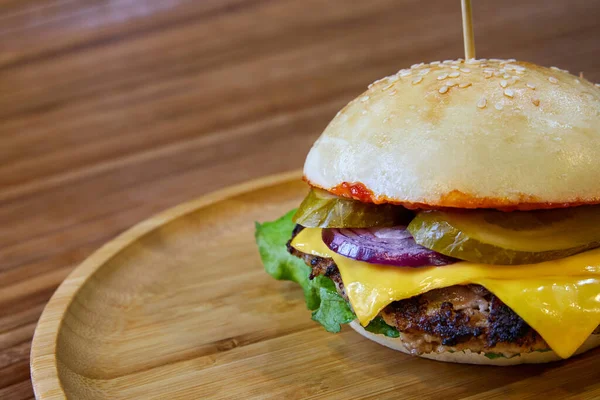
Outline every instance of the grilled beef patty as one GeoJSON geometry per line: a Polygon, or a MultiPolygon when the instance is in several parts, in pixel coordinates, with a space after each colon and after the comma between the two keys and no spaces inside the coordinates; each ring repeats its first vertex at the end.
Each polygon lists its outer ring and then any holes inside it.
{"type": "MultiPolygon", "coordinates": [[[[502,353],[508,356],[538,350],[549,350],[548,346],[536,331],[497,297],[480,285],[457,285],[445,288],[433,290],[408,299],[391,302],[380,314],[387,324],[398,329],[405,344],[410,351],[416,354],[433,352],[470,350],[474,352],[487,352],[502,353]]],[[[288,252],[304,260],[306,264],[312,268],[311,279],[320,275],[324,275],[332,279],[342,297],[348,301],[340,273],[333,259],[320,257],[304,253],[292,248],[288,241],[288,252]]],[[[304,228],[298,225],[294,230],[292,238],[304,228]]]]}

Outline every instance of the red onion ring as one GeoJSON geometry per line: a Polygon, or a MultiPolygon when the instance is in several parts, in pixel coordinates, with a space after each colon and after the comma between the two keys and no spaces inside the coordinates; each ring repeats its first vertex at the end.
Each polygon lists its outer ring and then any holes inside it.
{"type": "Polygon", "coordinates": [[[322,238],[327,247],[338,254],[350,258],[370,263],[406,267],[439,266],[451,264],[457,261],[456,259],[446,256],[426,248],[416,243],[405,225],[391,228],[349,229],[322,229],[322,238]]]}

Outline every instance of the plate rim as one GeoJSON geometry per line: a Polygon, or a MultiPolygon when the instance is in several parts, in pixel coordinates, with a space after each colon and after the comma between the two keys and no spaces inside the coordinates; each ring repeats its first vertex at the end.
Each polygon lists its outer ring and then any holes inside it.
{"type": "Polygon", "coordinates": [[[30,368],[31,378],[35,399],[44,400],[66,399],[66,394],[58,375],[56,351],[58,334],[66,312],[75,297],[83,285],[109,260],[131,244],[158,228],[187,214],[235,196],[301,178],[302,170],[297,169],[291,171],[270,175],[236,184],[214,191],[195,199],[176,205],[137,223],[101,246],[74,268],[60,284],[45,306],[35,328],[30,354],[30,368]]]}

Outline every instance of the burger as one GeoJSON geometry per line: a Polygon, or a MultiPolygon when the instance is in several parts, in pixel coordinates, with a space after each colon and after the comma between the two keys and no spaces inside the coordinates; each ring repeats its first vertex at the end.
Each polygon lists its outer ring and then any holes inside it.
{"type": "Polygon", "coordinates": [[[301,286],[313,319],[330,332],[339,332],[344,323],[367,338],[395,350],[435,360],[479,364],[508,365],[546,362],[568,358],[600,345],[600,88],[588,81],[555,67],[547,68],[514,60],[461,59],[419,64],[377,81],[338,113],[312,147],[305,162],[303,179],[311,189],[299,208],[275,221],[256,225],[256,240],[265,268],[274,278],[295,281],[301,286]]]}

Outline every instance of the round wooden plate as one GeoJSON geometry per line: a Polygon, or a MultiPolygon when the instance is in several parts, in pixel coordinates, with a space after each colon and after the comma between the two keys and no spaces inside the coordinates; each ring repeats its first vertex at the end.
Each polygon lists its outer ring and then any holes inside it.
{"type": "Polygon", "coordinates": [[[506,368],[448,364],[411,357],[388,349],[366,340],[348,328],[337,334],[330,334],[311,320],[300,289],[295,284],[273,280],[263,270],[253,241],[254,222],[274,219],[297,206],[308,190],[297,172],[262,179],[219,192],[177,207],[141,223],[98,250],[71,274],[57,290],[41,316],[33,342],[31,364],[33,384],[37,399],[149,399],[344,398],[442,398],[446,399],[527,397],[600,398],[600,367],[596,351],[568,361],[538,366],[522,366],[506,368]]]}

